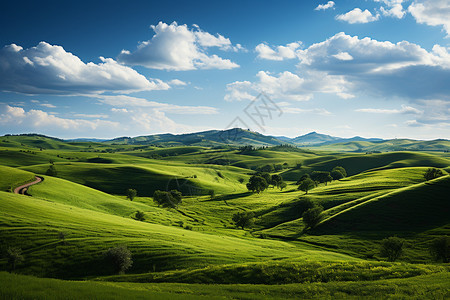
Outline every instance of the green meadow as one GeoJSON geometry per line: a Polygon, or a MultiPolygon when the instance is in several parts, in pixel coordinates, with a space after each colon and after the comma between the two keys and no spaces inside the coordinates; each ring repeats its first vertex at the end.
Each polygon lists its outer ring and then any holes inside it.
{"type": "MultiPolygon", "coordinates": [[[[450,265],[432,255],[430,248],[436,239],[450,236],[450,155],[433,144],[434,150],[410,151],[407,139],[395,141],[400,151],[385,152],[381,142],[375,153],[347,152],[358,150],[338,144],[308,149],[278,146],[250,149],[228,146],[162,146],[63,141],[42,136],[6,136],[0,139],[0,298],[5,299],[203,299],[357,298],[442,299],[450,297],[450,265]],[[319,171],[330,172],[336,165],[344,168],[348,176],[319,184],[307,192],[298,190],[298,180],[304,175],[319,171]],[[286,185],[282,190],[272,185],[260,193],[249,191],[246,185],[256,172],[267,169],[270,175],[281,175],[286,185]],[[105,253],[116,246],[126,246],[132,254],[132,265],[123,272],[118,272],[105,253]],[[383,239],[396,236],[403,241],[402,254],[394,261],[389,261],[381,251],[383,239]],[[182,195],[182,202],[174,207],[159,205],[152,199],[155,191],[179,190],[182,195]],[[324,208],[316,225],[309,228],[304,219],[305,203],[324,208]],[[34,180],[36,174],[45,180],[28,188],[28,196],[13,194],[13,188],[34,180]],[[232,219],[238,213],[250,213],[253,221],[242,228],[232,219]],[[442,176],[427,181],[423,175],[430,168],[442,169],[442,176]],[[22,259],[12,268],[10,249],[20,249],[22,259]],[[137,195],[132,200],[127,195],[127,189],[136,189],[137,195]]],[[[445,142],[439,142],[443,150],[445,142]]]]}

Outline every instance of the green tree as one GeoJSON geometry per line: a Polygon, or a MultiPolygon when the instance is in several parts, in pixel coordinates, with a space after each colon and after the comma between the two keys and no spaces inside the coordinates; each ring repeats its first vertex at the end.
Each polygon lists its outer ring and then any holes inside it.
{"type": "Polygon", "coordinates": [[[130,199],[130,201],[134,201],[133,200],[137,195],[137,191],[134,189],[127,189],[126,193],[127,195],[127,199],[130,199]]]}
{"type": "Polygon", "coordinates": [[[440,177],[444,175],[442,170],[440,169],[434,168],[430,168],[428,169],[427,169],[424,175],[424,176],[427,181],[430,180],[440,177]]]}
{"type": "Polygon", "coordinates": [[[278,187],[276,188],[280,188],[281,184],[284,182],[282,176],[278,174],[275,174],[271,176],[270,184],[273,184],[271,185],[278,187]]]}
{"type": "Polygon", "coordinates": [[[325,183],[327,186],[327,182],[332,181],[332,176],[331,178],[330,172],[322,171],[313,171],[311,174],[311,179],[315,181],[317,181],[321,183],[325,183]]]}
{"type": "Polygon", "coordinates": [[[266,189],[267,189],[268,185],[267,181],[262,177],[260,176],[254,175],[249,179],[249,183],[246,184],[248,190],[253,192],[260,193],[266,189]]]}
{"type": "Polygon", "coordinates": [[[286,182],[283,181],[280,185],[280,189],[281,191],[287,187],[287,186],[286,182]]]}
{"type": "Polygon", "coordinates": [[[214,199],[215,195],[215,191],[212,189],[208,191],[208,195],[209,195],[211,200],[214,199]]]}
{"type": "Polygon", "coordinates": [[[19,248],[15,247],[12,247],[8,248],[6,253],[7,257],[8,263],[10,266],[11,272],[14,272],[17,264],[23,262],[24,260],[24,258],[22,254],[22,250],[19,248]]]}
{"type": "Polygon", "coordinates": [[[144,221],[145,219],[145,213],[140,211],[137,211],[135,214],[135,219],[139,221],[144,221]]]}
{"type": "Polygon", "coordinates": [[[168,191],[170,192],[157,190],[154,193],[153,198],[154,202],[158,204],[158,206],[168,207],[175,208],[182,202],[182,194],[178,190],[174,190],[168,191]]]}
{"type": "Polygon", "coordinates": [[[443,263],[449,263],[450,261],[450,236],[442,236],[438,238],[437,238],[431,243],[430,248],[430,252],[433,257],[436,261],[438,261],[442,260],[443,263]]]}
{"type": "Polygon", "coordinates": [[[309,174],[303,174],[300,178],[296,183],[296,185],[298,185],[304,180],[311,177],[310,176],[309,174]]]}
{"type": "Polygon", "coordinates": [[[57,175],[57,171],[54,165],[52,163],[47,170],[45,174],[51,176],[55,177],[57,175]]]}
{"type": "Polygon", "coordinates": [[[302,215],[303,221],[307,229],[308,228],[313,228],[321,221],[322,217],[323,207],[321,206],[316,206],[314,207],[309,209],[305,211],[302,215]]]}
{"type": "Polygon", "coordinates": [[[404,240],[400,238],[396,237],[388,237],[390,238],[383,239],[381,243],[381,246],[380,255],[387,258],[387,260],[393,262],[399,258],[402,255],[404,243],[404,240]]]}
{"type": "Polygon", "coordinates": [[[330,174],[333,179],[334,180],[338,180],[347,177],[347,173],[345,169],[344,168],[340,166],[337,166],[333,168],[330,174]]]}
{"type": "Polygon", "coordinates": [[[233,222],[235,223],[237,227],[241,227],[243,229],[246,227],[250,227],[253,225],[254,221],[254,213],[252,212],[237,212],[239,213],[235,213],[232,218],[233,222]]]}
{"type": "Polygon", "coordinates": [[[312,179],[308,178],[306,178],[306,179],[300,182],[298,189],[305,192],[305,194],[308,194],[308,191],[314,188],[315,187],[315,183],[312,179]]]}
{"type": "Polygon", "coordinates": [[[110,248],[105,252],[105,256],[108,261],[112,264],[116,272],[120,274],[124,273],[127,270],[131,267],[133,262],[132,260],[132,256],[131,252],[126,246],[122,245],[121,245],[111,248],[110,248]]]}

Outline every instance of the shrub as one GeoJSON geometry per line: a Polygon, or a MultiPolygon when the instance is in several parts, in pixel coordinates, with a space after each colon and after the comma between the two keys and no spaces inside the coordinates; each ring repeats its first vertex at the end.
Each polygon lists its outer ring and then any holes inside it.
{"type": "Polygon", "coordinates": [[[389,262],[390,261],[393,262],[399,258],[402,255],[404,243],[404,240],[400,238],[396,237],[390,237],[382,240],[380,255],[387,258],[389,262]]]}
{"type": "Polygon", "coordinates": [[[234,214],[232,218],[233,221],[235,222],[236,226],[240,227],[243,229],[246,227],[250,227],[253,225],[254,221],[254,213],[252,212],[239,212],[235,214],[234,214]]]}
{"type": "Polygon", "coordinates": [[[424,176],[427,181],[430,180],[440,177],[444,175],[442,170],[440,169],[434,168],[430,168],[425,172],[424,176]]]}
{"type": "Polygon", "coordinates": [[[174,190],[168,191],[170,192],[157,190],[154,193],[153,198],[154,202],[158,204],[158,206],[168,207],[175,208],[182,202],[182,194],[178,190],[174,190]]]}
{"type": "Polygon", "coordinates": [[[313,228],[320,222],[322,218],[322,214],[323,210],[322,206],[316,206],[305,211],[302,216],[304,224],[306,225],[306,228],[313,228]]]}
{"type": "Polygon", "coordinates": [[[210,199],[214,199],[215,195],[215,191],[211,189],[211,190],[208,191],[208,195],[210,196],[210,199]]]}
{"type": "Polygon", "coordinates": [[[132,257],[131,252],[126,246],[122,245],[121,245],[111,248],[110,248],[105,252],[105,256],[108,261],[112,264],[115,269],[115,271],[119,273],[123,273],[132,266],[133,260],[132,262],[132,257]]]}
{"type": "Polygon", "coordinates": [[[8,248],[6,253],[7,257],[8,263],[10,266],[11,272],[14,272],[17,264],[23,262],[24,260],[24,258],[22,254],[22,250],[19,248],[15,247],[12,247],[8,248]]]}
{"type": "Polygon", "coordinates": [[[243,178],[239,178],[238,181],[238,182],[242,184],[242,182],[243,184],[245,180],[243,178]]]}
{"type": "Polygon", "coordinates": [[[430,252],[435,260],[438,261],[442,260],[443,263],[449,263],[450,261],[450,237],[448,236],[442,236],[440,237],[435,239],[432,243],[430,247],[430,252]]]}
{"type": "Polygon", "coordinates": [[[133,200],[137,195],[137,191],[134,189],[129,189],[126,191],[127,195],[127,199],[130,199],[130,201],[134,201],[133,200]]]}
{"type": "Polygon", "coordinates": [[[57,172],[55,166],[52,164],[47,170],[45,174],[51,176],[56,176],[57,174],[57,172]]]}
{"type": "Polygon", "coordinates": [[[135,219],[139,221],[144,221],[145,219],[145,213],[140,211],[137,211],[135,214],[135,219]]]}

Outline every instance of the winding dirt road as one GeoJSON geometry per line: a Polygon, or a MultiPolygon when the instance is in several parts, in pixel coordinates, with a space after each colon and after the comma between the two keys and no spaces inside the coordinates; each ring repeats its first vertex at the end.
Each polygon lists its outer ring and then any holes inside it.
{"type": "Polygon", "coordinates": [[[27,192],[28,188],[32,185],[39,183],[44,180],[43,179],[42,177],[35,176],[35,181],[22,185],[14,189],[14,193],[17,194],[28,195],[27,192]]]}

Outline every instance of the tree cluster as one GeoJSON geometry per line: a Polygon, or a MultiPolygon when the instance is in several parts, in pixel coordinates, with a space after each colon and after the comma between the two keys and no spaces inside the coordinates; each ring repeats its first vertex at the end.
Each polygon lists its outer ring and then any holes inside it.
{"type": "Polygon", "coordinates": [[[120,274],[124,273],[125,271],[131,267],[133,262],[132,259],[131,251],[125,246],[124,245],[120,245],[112,248],[109,248],[105,253],[105,257],[113,266],[116,272],[120,274]]]}
{"type": "Polygon", "coordinates": [[[299,185],[298,189],[303,191],[307,194],[309,190],[315,188],[318,184],[323,183],[326,185],[333,180],[338,180],[343,178],[347,176],[347,172],[344,168],[340,166],[335,166],[331,172],[323,171],[314,171],[310,174],[305,174],[298,180],[296,184],[299,185]]]}
{"type": "Polygon", "coordinates": [[[252,212],[237,212],[239,213],[235,213],[232,218],[233,222],[235,223],[237,227],[241,227],[243,229],[246,227],[250,227],[253,225],[254,221],[254,213],[252,212]]]}
{"type": "Polygon", "coordinates": [[[259,172],[251,177],[249,180],[249,183],[247,183],[247,188],[248,190],[253,192],[260,193],[265,190],[271,185],[278,188],[278,189],[283,190],[287,185],[284,181],[281,175],[277,174],[270,175],[269,173],[265,172],[259,172]]]}
{"type": "Polygon", "coordinates": [[[304,211],[302,215],[303,223],[305,224],[305,228],[312,228],[316,227],[318,223],[322,220],[322,216],[323,208],[322,206],[312,202],[313,201],[307,200],[306,200],[304,204],[308,208],[304,211]]]}
{"type": "Polygon", "coordinates": [[[160,206],[174,208],[178,207],[178,206],[182,201],[182,194],[181,192],[177,190],[165,191],[156,190],[154,193],[153,198],[154,202],[160,206]]]}
{"type": "Polygon", "coordinates": [[[403,239],[393,236],[395,237],[390,237],[382,240],[381,248],[380,251],[380,255],[387,258],[387,260],[393,262],[399,258],[402,255],[403,251],[403,247],[405,242],[403,239]]]}
{"type": "Polygon", "coordinates": [[[424,174],[424,176],[427,181],[440,177],[444,175],[442,170],[441,169],[433,168],[428,168],[424,174]]]}

